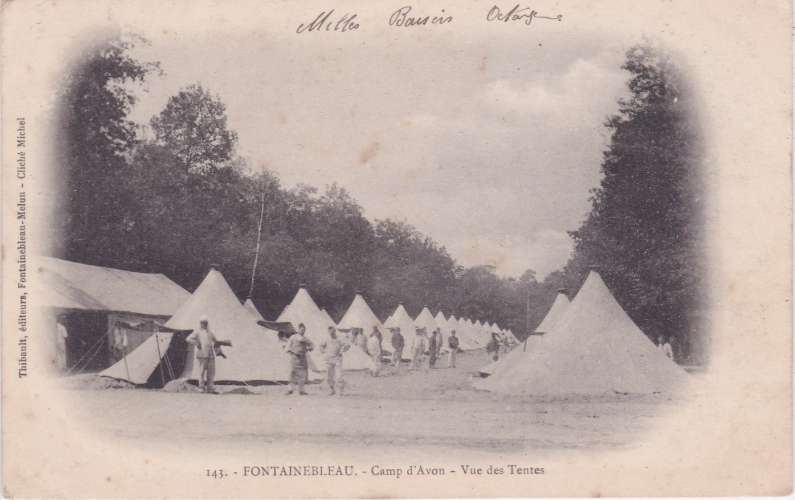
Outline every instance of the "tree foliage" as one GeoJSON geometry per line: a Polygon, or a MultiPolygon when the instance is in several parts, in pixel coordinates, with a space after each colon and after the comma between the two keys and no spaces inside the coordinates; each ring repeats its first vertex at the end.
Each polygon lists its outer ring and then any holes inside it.
{"type": "Polygon", "coordinates": [[[660,335],[673,338],[680,355],[699,357],[698,321],[704,289],[702,227],[703,201],[701,175],[701,141],[693,112],[695,104],[682,76],[668,54],[650,45],[640,45],[629,50],[623,68],[630,73],[629,88],[631,97],[619,101],[619,112],[608,119],[606,125],[612,134],[610,145],[604,153],[601,185],[591,193],[592,210],[582,226],[572,233],[576,252],[567,267],[565,280],[571,283],[581,282],[589,266],[596,265],[618,300],[646,334],[655,339],[660,335]]]}
{"type": "Polygon", "coordinates": [[[180,167],[188,171],[204,174],[222,168],[224,164],[232,160],[237,140],[237,134],[227,128],[226,108],[217,96],[213,96],[199,84],[189,86],[170,98],[160,114],[152,118],[151,123],[158,144],[167,148],[174,154],[180,167]]]}
{"type": "Polygon", "coordinates": [[[122,36],[97,44],[85,52],[85,56],[76,63],[64,80],[60,91],[56,133],[56,145],[65,184],[63,194],[64,209],[57,215],[62,228],[59,232],[64,238],[59,249],[69,258],[76,260],[92,259],[100,263],[107,263],[120,253],[124,254],[126,250],[120,243],[125,239],[130,222],[127,210],[128,203],[133,194],[118,181],[130,172],[127,156],[137,143],[137,126],[127,117],[136,100],[129,85],[143,83],[148,76],[159,69],[157,63],[142,63],[129,56],[130,48],[146,41],[136,36],[122,36]]]}

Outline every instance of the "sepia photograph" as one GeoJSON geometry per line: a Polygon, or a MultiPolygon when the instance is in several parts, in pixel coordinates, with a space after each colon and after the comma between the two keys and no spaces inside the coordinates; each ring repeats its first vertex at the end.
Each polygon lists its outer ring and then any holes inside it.
{"type": "MultiPolygon", "coordinates": [[[[792,489],[791,406],[791,89],[787,16],[771,46],[762,81],[774,119],[736,124],[745,103],[733,97],[751,68],[733,69],[721,53],[705,54],[729,38],[708,15],[670,24],[688,8],[680,2],[648,1],[649,12],[628,13],[615,1],[599,9],[581,4],[416,3],[163,2],[158,3],[83,1],[57,4],[5,3],[3,64],[4,226],[4,497],[443,497],[787,494],[792,489]],[[774,123],[784,132],[757,167],[758,187],[733,168],[744,161],[722,146],[723,130],[763,135],[774,123]],[[739,187],[755,190],[744,206],[723,204],[739,187]],[[765,463],[765,451],[776,463],[774,472],[746,469],[746,460],[765,463]],[[738,79],[717,91],[715,65],[738,79]],[[725,436],[758,432],[752,447],[725,436]],[[610,483],[595,464],[621,477],[610,483]],[[737,105],[734,116],[721,113],[726,102],[737,105]],[[747,257],[756,243],[768,253],[747,257]],[[746,281],[748,263],[760,274],[746,281]],[[741,262],[731,277],[731,254],[741,262]],[[755,341],[754,351],[733,340],[755,341]]],[[[788,3],[758,15],[790,14],[788,3]]]]}

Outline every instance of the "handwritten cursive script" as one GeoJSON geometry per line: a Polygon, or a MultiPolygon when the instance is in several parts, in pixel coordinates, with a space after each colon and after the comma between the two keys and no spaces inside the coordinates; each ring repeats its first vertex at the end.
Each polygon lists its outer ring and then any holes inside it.
{"type": "Polygon", "coordinates": [[[424,26],[430,24],[435,24],[439,25],[449,23],[453,21],[453,17],[445,14],[445,10],[441,9],[440,15],[436,16],[418,16],[412,15],[412,6],[405,6],[393,12],[389,19],[389,26],[396,26],[406,27],[415,26],[424,26]]]}
{"type": "Polygon", "coordinates": [[[536,19],[551,20],[561,22],[564,15],[550,16],[545,16],[540,14],[535,10],[529,7],[521,7],[518,3],[506,12],[504,12],[496,5],[490,9],[486,17],[487,21],[498,21],[507,23],[510,22],[520,21],[529,26],[536,19]]]}
{"type": "Polygon", "coordinates": [[[310,32],[314,31],[339,32],[346,32],[359,29],[359,25],[356,19],[358,14],[349,14],[347,13],[335,20],[333,17],[334,9],[327,11],[322,11],[310,22],[306,24],[302,23],[296,28],[296,33],[310,32]]]}

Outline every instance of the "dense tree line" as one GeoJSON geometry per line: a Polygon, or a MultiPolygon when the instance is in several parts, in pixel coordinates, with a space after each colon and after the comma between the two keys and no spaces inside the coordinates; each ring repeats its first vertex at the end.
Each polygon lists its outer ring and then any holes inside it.
{"type": "Polygon", "coordinates": [[[241,298],[248,296],[261,209],[263,228],[252,298],[267,316],[274,317],[290,300],[300,284],[306,284],[319,304],[339,320],[356,292],[362,292],[378,315],[384,318],[401,302],[414,315],[424,306],[518,328],[524,325],[525,306],[516,281],[498,277],[490,267],[465,269],[457,265],[446,249],[405,222],[386,220],[368,221],[356,201],[342,188],[334,184],[321,189],[303,184],[287,190],[267,168],[253,168],[236,154],[237,135],[228,128],[224,103],[200,84],[189,85],[170,98],[163,110],[150,120],[148,139],[127,116],[136,100],[130,86],[140,84],[161,71],[157,63],[135,61],[129,54],[133,44],[146,42],[136,37],[121,37],[98,45],[72,70],[59,97],[60,123],[59,147],[68,182],[58,253],[69,260],[146,272],[162,272],[190,290],[196,287],[211,266],[218,266],[241,298]]]}
{"type": "Polygon", "coordinates": [[[645,333],[655,340],[661,335],[670,338],[680,360],[705,362],[707,339],[702,325],[705,301],[704,200],[702,142],[694,110],[698,107],[684,78],[667,52],[646,44],[628,50],[623,68],[629,73],[629,97],[619,101],[619,112],[607,120],[606,127],[611,133],[611,141],[603,156],[601,185],[591,193],[592,209],[580,228],[571,233],[575,246],[573,256],[561,273],[555,273],[547,278],[550,287],[565,287],[575,292],[591,265],[597,267],[616,298],[645,333]]]}
{"type": "Polygon", "coordinates": [[[696,138],[682,84],[669,61],[641,48],[630,52],[625,67],[631,74],[632,99],[621,102],[620,113],[606,122],[614,137],[604,157],[602,185],[592,194],[593,210],[580,229],[572,233],[577,248],[567,266],[539,283],[530,269],[520,278],[501,278],[488,266],[463,268],[443,247],[405,222],[390,220],[368,221],[356,201],[340,185],[283,187],[275,174],[264,167],[254,168],[236,154],[237,135],[227,127],[225,106],[220,99],[200,84],[186,86],[151,120],[148,135],[127,117],[136,100],[130,88],[161,72],[158,63],[137,61],[130,56],[130,48],[141,39],[121,37],[97,45],[68,75],[59,98],[58,148],[67,181],[57,254],[74,261],[140,271],[163,273],[188,289],[196,287],[212,264],[219,267],[241,298],[248,296],[261,211],[263,226],[252,297],[267,317],[275,317],[304,283],[320,305],[339,320],[357,290],[362,292],[380,318],[385,318],[401,301],[412,315],[425,306],[462,316],[497,322],[521,334],[539,323],[560,286],[577,292],[589,264],[598,264],[617,297],[647,333],[673,332],[683,340],[688,334],[701,274],[696,272],[699,206],[694,171],[696,138]]]}

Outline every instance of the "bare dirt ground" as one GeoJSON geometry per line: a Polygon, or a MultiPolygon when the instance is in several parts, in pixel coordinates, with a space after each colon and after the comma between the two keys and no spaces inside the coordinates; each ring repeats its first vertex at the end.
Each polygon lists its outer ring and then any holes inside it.
{"type": "MultiPolygon", "coordinates": [[[[463,353],[455,369],[439,368],[428,371],[389,373],[375,379],[365,372],[346,372],[348,387],[344,397],[330,397],[324,384],[308,385],[309,396],[286,395],[283,386],[251,387],[252,394],[169,393],[164,391],[136,389],[68,390],[71,412],[82,422],[99,432],[106,432],[118,438],[165,440],[174,445],[198,440],[223,447],[235,442],[241,446],[293,445],[300,446],[332,445],[354,449],[385,445],[423,449],[468,449],[483,452],[516,452],[522,450],[607,449],[633,447],[657,422],[682,402],[673,396],[607,396],[591,398],[576,397],[552,399],[504,396],[473,389],[471,384],[474,371],[490,362],[484,351],[463,353]]],[[[229,391],[235,387],[225,386],[218,389],[229,391]]]]}

